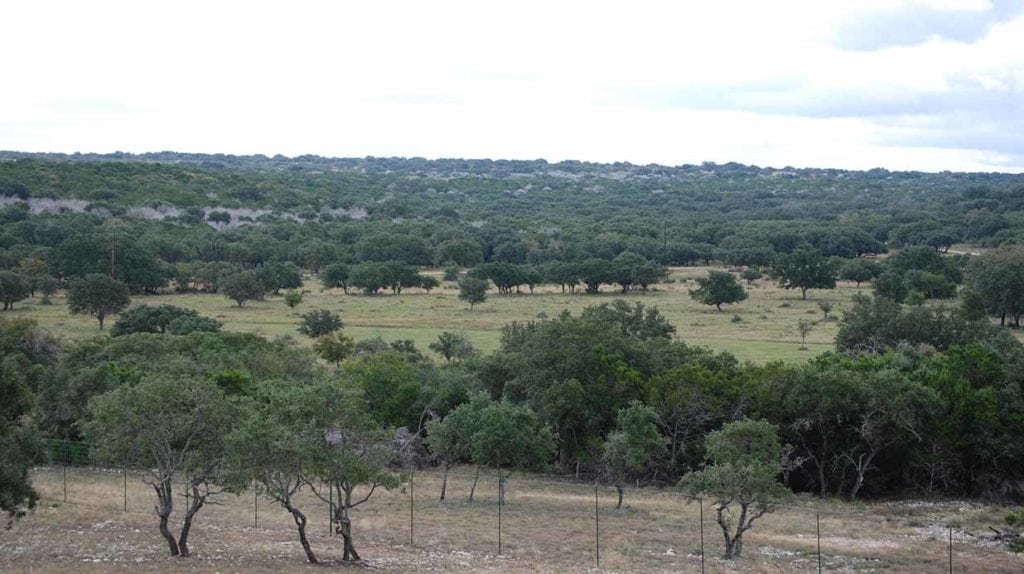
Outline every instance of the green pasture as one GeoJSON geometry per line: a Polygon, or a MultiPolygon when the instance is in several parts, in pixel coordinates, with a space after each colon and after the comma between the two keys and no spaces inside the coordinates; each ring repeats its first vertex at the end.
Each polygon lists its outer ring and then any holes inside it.
{"type": "MultiPolygon", "coordinates": [[[[312,341],[295,331],[302,313],[315,308],[326,308],[342,314],[346,333],[356,339],[380,337],[386,340],[410,339],[423,351],[443,330],[463,333],[479,350],[490,351],[498,348],[502,327],[511,322],[555,316],[566,310],[577,315],[583,308],[620,298],[656,306],[678,330],[676,336],[686,342],[732,353],[741,359],[761,363],[774,360],[801,361],[831,348],[842,311],[849,306],[852,294],[871,289],[842,283],[835,290],[810,290],[807,301],[801,300],[799,291],[779,289],[773,282],[759,281],[748,288],[749,298],[740,304],[725,306],[722,312],[690,300],[688,293],[695,277],[703,276],[709,268],[675,268],[669,281],[646,293],[621,294],[607,285],[599,295],[563,294],[557,287],[545,286],[532,294],[499,295],[491,291],[486,302],[471,309],[458,299],[455,284],[447,282],[430,293],[411,289],[397,296],[389,293],[375,296],[345,294],[340,290],[323,291],[315,278],[307,279],[303,302],[294,310],[287,308],[281,296],[269,296],[263,301],[252,301],[240,308],[223,296],[207,294],[168,294],[134,297],[133,304],[167,303],[190,308],[223,322],[227,330],[257,333],[267,337],[291,336],[304,346],[312,341]],[[807,350],[802,350],[797,324],[800,319],[817,322],[807,338],[807,350]],[[833,302],[832,317],[825,321],[818,300],[833,302]]],[[[42,304],[39,297],[19,303],[4,315],[32,317],[52,333],[71,339],[100,335],[97,323],[92,317],[69,315],[63,296],[57,295],[49,306],[42,304]]]]}

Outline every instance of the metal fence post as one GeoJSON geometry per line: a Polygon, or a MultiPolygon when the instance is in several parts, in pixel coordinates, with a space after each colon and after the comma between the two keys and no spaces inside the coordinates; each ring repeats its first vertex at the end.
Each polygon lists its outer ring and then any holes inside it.
{"type": "Polygon", "coordinates": [[[948,546],[949,568],[949,573],[952,574],[953,572],[953,563],[952,540],[952,529],[950,525],[948,528],[948,546]]]}
{"type": "Polygon", "coordinates": [[[126,461],[124,466],[123,473],[123,511],[127,512],[128,508],[127,499],[127,482],[128,466],[126,461]]]}
{"type": "Polygon", "coordinates": [[[68,454],[68,442],[66,438],[62,442],[62,449],[63,471],[63,501],[67,503],[67,476],[68,454]]]}
{"type": "Polygon", "coordinates": [[[254,499],[254,529],[258,529],[258,491],[255,479],[253,483],[254,499]]]}
{"type": "Polygon", "coordinates": [[[600,542],[599,519],[598,485],[595,480],[594,490],[595,512],[595,558],[597,567],[600,568],[600,542]]]}
{"type": "Polygon", "coordinates": [[[818,573],[820,574],[822,571],[821,539],[820,532],[820,513],[816,512],[816,527],[817,549],[818,573]]]}
{"type": "Polygon", "coordinates": [[[500,470],[498,472],[498,556],[502,556],[502,488],[504,484],[505,477],[503,477],[500,470]]]}
{"type": "Polygon", "coordinates": [[[410,471],[409,474],[409,545],[412,546],[416,544],[413,541],[413,527],[416,516],[416,471],[410,471]]]}
{"type": "Polygon", "coordinates": [[[702,498],[698,498],[699,506],[699,520],[700,542],[701,571],[702,574],[705,572],[705,559],[704,536],[703,502],[702,498]]]}

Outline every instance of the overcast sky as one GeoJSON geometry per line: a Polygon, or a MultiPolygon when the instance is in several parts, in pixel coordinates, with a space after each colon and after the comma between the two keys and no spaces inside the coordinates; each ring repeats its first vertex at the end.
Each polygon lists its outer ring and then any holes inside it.
{"type": "Polygon", "coordinates": [[[940,170],[1024,171],[1024,0],[933,0],[628,2],[492,1],[333,2],[49,1],[6,2],[0,39],[0,149],[62,152],[163,151],[283,155],[473,157],[677,164],[734,161],[755,165],[940,170]]]}

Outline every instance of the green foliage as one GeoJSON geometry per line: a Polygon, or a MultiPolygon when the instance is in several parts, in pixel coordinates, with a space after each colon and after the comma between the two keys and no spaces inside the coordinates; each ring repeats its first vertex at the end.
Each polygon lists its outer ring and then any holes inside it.
{"type": "Polygon", "coordinates": [[[0,397],[4,397],[0,404],[0,511],[7,515],[9,528],[12,521],[25,515],[27,511],[34,509],[39,497],[31,483],[30,472],[37,461],[40,451],[38,428],[31,415],[35,405],[34,389],[38,388],[50,374],[60,349],[57,343],[39,331],[34,322],[26,320],[0,320],[0,397]]]}
{"type": "Polygon", "coordinates": [[[109,276],[100,274],[90,274],[81,278],[72,280],[69,286],[67,298],[70,311],[74,314],[88,314],[98,318],[100,331],[103,329],[105,318],[110,315],[119,313],[128,307],[131,301],[129,289],[127,285],[109,276]]]}
{"type": "Polygon", "coordinates": [[[893,350],[907,345],[914,346],[924,344],[939,350],[945,350],[952,346],[978,341],[1005,346],[1008,339],[986,323],[970,320],[960,313],[920,306],[904,307],[888,298],[857,295],[853,298],[854,306],[844,313],[836,339],[836,348],[843,352],[878,353],[893,350]]]}
{"type": "Polygon", "coordinates": [[[386,435],[377,431],[363,412],[362,404],[357,394],[335,383],[315,382],[296,385],[263,384],[258,390],[257,399],[225,439],[227,469],[223,481],[231,490],[238,492],[246,489],[254,482],[259,485],[258,492],[268,499],[280,505],[292,515],[309,563],[318,563],[306,534],[307,517],[300,507],[298,494],[304,487],[329,482],[328,488],[341,490],[337,499],[322,491],[317,492],[342,508],[331,508],[332,522],[355,506],[350,494],[356,485],[394,484],[384,466],[387,454],[386,435]]]}
{"type": "Polygon", "coordinates": [[[879,265],[871,261],[858,258],[844,262],[838,272],[838,277],[841,279],[855,282],[859,288],[862,282],[869,281],[877,277],[880,272],[879,265]]]}
{"type": "Polygon", "coordinates": [[[797,330],[801,337],[801,349],[806,350],[806,336],[813,330],[814,324],[813,322],[804,319],[800,319],[797,324],[797,330]]]}
{"type": "Polygon", "coordinates": [[[782,468],[782,452],[778,438],[778,427],[767,422],[745,419],[724,425],[720,430],[708,434],[705,440],[709,465],[684,476],[680,483],[684,491],[692,497],[709,497],[715,499],[718,523],[722,531],[725,543],[724,559],[741,558],[743,546],[743,534],[752,527],[755,520],[774,510],[774,505],[789,493],[778,481],[782,468]],[[732,507],[739,507],[739,518],[735,517],[732,507]]]}
{"type": "Polygon", "coordinates": [[[1000,317],[1000,323],[1004,325],[1009,317],[1015,327],[1020,327],[1020,317],[1024,314],[1024,248],[1012,247],[988,253],[973,261],[968,274],[971,290],[979,296],[990,315],[1000,317]]]}
{"type": "Polygon", "coordinates": [[[641,472],[645,467],[656,464],[666,451],[666,444],[658,429],[658,417],[655,409],[638,401],[634,401],[618,412],[616,429],[608,435],[603,448],[603,460],[606,474],[615,484],[620,485],[627,480],[632,474],[641,472]]]}
{"type": "Polygon", "coordinates": [[[707,277],[697,278],[698,288],[689,291],[690,297],[694,300],[703,304],[715,306],[719,312],[722,304],[736,303],[746,300],[748,296],[742,286],[731,273],[718,271],[710,271],[707,277]]]}
{"type": "Polygon", "coordinates": [[[341,377],[355,388],[362,390],[368,414],[377,422],[392,428],[404,427],[414,432],[418,430],[421,423],[421,412],[419,407],[421,384],[417,371],[400,353],[388,351],[379,354],[354,358],[344,363],[341,370],[341,377]]]}
{"type": "Polygon", "coordinates": [[[339,330],[343,327],[343,322],[339,314],[326,309],[314,309],[302,315],[302,321],[298,329],[299,332],[309,337],[314,338],[330,335],[339,330]]]}
{"type": "Polygon", "coordinates": [[[470,239],[452,239],[441,242],[437,247],[434,260],[438,265],[444,265],[451,264],[461,267],[474,267],[483,263],[482,249],[479,243],[470,239]]]}
{"type": "Polygon", "coordinates": [[[89,408],[92,416],[84,427],[100,460],[117,465],[136,464],[148,469],[146,480],[152,484],[157,496],[156,512],[160,520],[160,531],[168,545],[172,556],[189,556],[188,539],[193,517],[206,504],[213,493],[212,486],[220,480],[226,454],[224,440],[238,417],[241,402],[229,399],[220,387],[208,379],[202,379],[156,376],[145,378],[136,385],[119,387],[90,401],[89,408]],[[180,535],[176,537],[167,526],[173,509],[176,485],[180,477],[185,478],[192,498],[185,512],[180,535]]]}
{"type": "Polygon", "coordinates": [[[469,303],[471,311],[475,305],[486,301],[486,294],[488,287],[488,281],[484,279],[480,279],[472,277],[464,277],[459,282],[459,299],[465,302],[469,303]]]}
{"type": "Polygon", "coordinates": [[[328,265],[321,271],[320,278],[324,287],[329,288],[342,288],[346,294],[348,294],[350,270],[349,266],[341,263],[333,263],[328,265]]]}
{"type": "Polygon", "coordinates": [[[193,332],[218,332],[222,325],[214,319],[199,316],[196,310],[165,304],[154,306],[144,304],[132,308],[121,314],[111,329],[111,336],[117,337],[137,333],[168,333],[178,335],[183,335],[193,332]]]}
{"type": "Polygon", "coordinates": [[[762,278],[763,274],[756,269],[752,268],[748,268],[743,270],[740,276],[742,279],[746,281],[748,285],[752,285],[754,281],[762,278]]]}
{"type": "Polygon", "coordinates": [[[31,287],[28,281],[20,274],[10,271],[4,270],[0,270],[0,300],[3,304],[3,310],[10,310],[15,302],[28,298],[30,295],[31,287]]]}
{"type": "Polygon", "coordinates": [[[901,274],[891,270],[886,270],[879,274],[873,281],[874,293],[875,297],[880,298],[885,298],[897,303],[903,302],[909,293],[906,285],[901,274]]]}
{"type": "Polygon", "coordinates": [[[267,291],[266,286],[260,279],[256,273],[251,271],[245,271],[229,275],[218,281],[219,290],[227,297],[241,307],[248,301],[262,298],[267,291]]]}
{"type": "Polygon", "coordinates": [[[496,401],[481,409],[479,416],[480,425],[470,438],[473,459],[479,464],[504,469],[538,470],[547,466],[556,449],[556,439],[550,427],[545,423],[528,407],[505,401],[496,401]]]}
{"type": "Polygon", "coordinates": [[[292,263],[281,263],[275,262],[266,264],[259,268],[256,272],[257,277],[262,284],[265,291],[271,291],[277,295],[281,289],[298,289],[302,287],[303,283],[300,270],[297,266],[292,263]]]}
{"type": "Polygon", "coordinates": [[[430,350],[434,351],[443,357],[447,363],[451,363],[452,359],[461,360],[474,356],[476,352],[471,343],[462,335],[445,331],[440,334],[437,341],[429,345],[430,350]]]}
{"type": "Polygon", "coordinates": [[[322,358],[339,366],[342,361],[353,355],[355,348],[355,342],[349,337],[340,333],[319,336],[313,346],[315,352],[322,358]]]}
{"type": "Polygon", "coordinates": [[[773,276],[779,280],[780,286],[786,289],[799,289],[802,294],[802,299],[806,299],[807,289],[834,289],[837,274],[834,263],[831,259],[824,257],[820,251],[814,250],[800,250],[790,254],[780,255],[776,260],[772,269],[773,276]]]}
{"type": "Polygon", "coordinates": [[[302,303],[303,299],[302,294],[294,290],[290,290],[284,295],[284,300],[287,306],[291,309],[293,309],[297,306],[302,303]]]}

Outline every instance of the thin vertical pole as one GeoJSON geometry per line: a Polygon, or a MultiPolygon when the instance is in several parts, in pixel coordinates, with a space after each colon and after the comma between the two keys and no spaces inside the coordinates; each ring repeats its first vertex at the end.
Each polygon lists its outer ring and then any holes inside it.
{"type": "Polygon", "coordinates": [[[949,565],[949,573],[952,574],[953,572],[953,564],[952,541],[952,530],[951,525],[948,529],[948,543],[949,565]]]}
{"type": "Polygon", "coordinates": [[[822,570],[821,540],[820,531],[820,513],[816,513],[816,526],[817,548],[818,573],[821,574],[822,570]]]}
{"type": "Polygon", "coordinates": [[[127,463],[125,463],[123,474],[123,503],[124,501],[123,511],[127,512],[128,508],[127,505],[127,473],[128,475],[127,463]]]}
{"type": "Polygon", "coordinates": [[[705,570],[705,561],[704,538],[704,530],[703,507],[703,502],[702,498],[699,498],[699,520],[700,542],[701,569],[701,573],[704,574],[705,570]]]}
{"type": "Polygon", "coordinates": [[[333,498],[333,485],[329,485],[328,489],[329,493],[329,519],[328,523],[329,529],[329,537],[333,537],[334,533],[333,526],[333,517],[334,513],[333,498]]]}
{"type": "Polygon", "coordinates": [[[599,513],[598,490],[598,486],[595,480],[594,490],[595,510],[595,554],[596,564],[599,569],[600,566],[600,548],[599,513]]]}
{"type": "Polygon", "coordinates": [[[501,535],[502,527],[502,504],[501,495],[503,484],[503,476],[501,475],[499,469],[499,481],[498,504],[498,555],[502,555],[502,539],[501,535]]]}
{"type": "Polygon", "coordinates": [[[67,474],[68,454],[68,450],[67,439],[65,438],[62,444],[63,474],[63,501],[66,502],[67,500],[67,474]]]}
{"type": "Polygon", "coordinates": [[[416,515],[416,471],[410,471],[409,474],[409,545],[413,546],[413,526],[416,515]]]}
{"type": "Polygon", "coordinates": [[[258,528],[258,490],[256,486],[255,479],[253,484],[254,498],[254,529],[258,528]]]}

